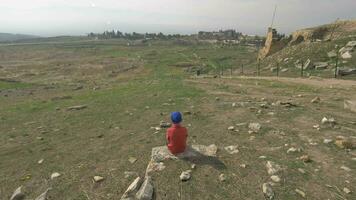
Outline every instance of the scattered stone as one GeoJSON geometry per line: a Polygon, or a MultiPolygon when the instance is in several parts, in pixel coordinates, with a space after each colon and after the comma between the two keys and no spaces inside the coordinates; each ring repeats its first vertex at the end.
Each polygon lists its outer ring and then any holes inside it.
{"type": "Polygon", "coordinates": [[[303,69],[310,69],[312,67],[311,62],[310,58],[309,60],[308,58],[304,64],[303,69]]]}
{"type": "Polygon", "coordinates": [[[305,192],[301,191],[303,190],[297,189],[296,188],[295,192],[304,198],[305,198],[306,195],[305,192]]]}
{"type": "Polygon", "coordinates": [[[219,181],[223,182],[226,181],[226,177],[225,174],[220,174],[219,177],[219,181]]]}
{"type": "Polygon", "coordinates": [[[314,125],[313,124],[313,128],[317,129],[319,132],[320,128],[320,125],[318,124],[314,125]]]}
{"type": "Polygon", "coordinates": [[[37,140],[44,140],[44,138],[39,136],[38,135],[37,140]]]}
{"type": "Polygon", "coordinates": [[[188,171],[183,171],[180,176],[180,180],[183,181],[188,181],[191,177],[191,170],[186,170],[188,171]]]}
{"type": "Polygon", "coordinates": [[[17,188],[14,192],[10,198],[10,200],[21,200],[25,198],[25,195],[22,191],[22,186],[21,186],[17,188]]]}
{"type": "Polygon", "coordinates": [[[329,118],[329,119],[325,117],[321,120],[322,125],[323,124],[328,124],[335,125],[336,123],[336,122],[334,118],[329,118]]]}
{"type": "Polygon", "coordinates": [[[299,148],[292,147],[288,149],[287,152],[288,153],[301,152],[301,149],[299,148]]]}
{"type": "Polygon", "coordinates": [[[321,101],[320,97],[316,97],[310,101],[312,102],[310,103],[319,103],[321,101]]]}
{"type": "Polygon", "coordinates": [[[264,156],[259,156],[259,159],[266,159],[268,157],[264,156]]]}
{"type": "Polygon", "coordinates": [[[262,188],[265,198],[271,200],[274,198],[274,193],[270,184],[268,183],[263,183],[262,188]]]}
{"type": "Polygon", "coordinates": [[[148,165],[146,170],[146,174],[153,172],[160,171],[164,170],[166,167],[163,162],[156,162],[152,160],[151,160],[148,165]]]}
{"type": "Polygon", "coordinates": [[[149,176],[147,176],[141,186],[139,190],[136,194],[136,198],[139,200],[151,200],[153,196],[153,192],[154,188],[152,182],[152,178],[149,176]]]}
{"type": "Polygon", "coordinates": [[[352,55],[350,51],[347,51],[340,56],[344,59],[351,59],[352,57],[352,55]]]}
{"type": "Polygon", "coordinates": [[[351,190],[345,187],[343,189],[344,193],[349,194],[351,193],[351,190]]]}
{"type": "Polygon", "coordinates": [[[139,177],[137,177],[130,185],[121,198],[121,200],[127,200],[134,199],[134,197],[133,197],[135,193],[139,190],[142,183],[142,179],[139,177]]]}
{"type": "Polygon", "coordinates": [[[356,47],[356,41],[349,41],[346,45],[346,47],[352,47],[352,48],[356,47]]]}
{"type": "Polygon", "coordinates": [[[160,123],[160,128],[167,128],[171,127],[171,123],[162,121],[160,123]]]}
{"type": "Polygon", "coordinates": [[[104,177],[98,176],[94,176],[93,178],[94,182],[100,182],[104,180],[104,177]]]}
{"type": "Polygon", "coordinates": [[[311,162],[312,161],[310,157],[308,155],[304,155],[299,158],[299,159],[303,161],[305,163],[311,162]]]}
{"type": "Polygon", "coordinates": [[[245,164],[241,164],[240,167],[242,168],[246,168],[248,166],[245,164]]]}
{"type": "Polygon", "coordinates": [[[132,164],[136,162],[137,160],[137,158],[133,157],[129,157],[128,161],[132,164]]]}
{"type": "Polygon", "coordinates": [[[38,164],[42,164],[44,160],[45,159],[40,159],[38,162],[38,164]]]}
{"type": "Polygon", "coordinates": [[[55,172],[51,174],[51,178],[52,180],[61,176],[61,174],[57,172],[55,172]]]}
{"type": "Polygon", "coordinates": [[[333,58],[337,57],[337,54],[334,50],[327,53],[327,54],[329,58],[333,58]]]}
{"type": "Polygon", "coordinates": [[[216,97],[215,100],[218,101],[221,99],[218,97],[216,97]]]}
{"type": "Polygon", "coordinates": [[[285,68],[280,71],[282,72],[286,72],[290,69],[287,68],[285,68]]]}
{"type": "Polygon", "coordinates": [[[192,164],[191,167],[191,169],[196,169],[196,164],[192,164]]]}
{"type": "Polygon", "coordinates": [[[235,127],[233,126],[229,126],[228,129],[230,131],[234,131],[235,129],[235,127]]]}
{"type": "Polygon", "coordinates": [[[325,144],[329,144],[333,142],[333,140],[331,139],[324,139],[323,143],[325,144]]]}
{"type": "Polygon", "coordinates": [[[281,180],[279,176],[274,175],[270,177],[273,182],[279,183],[281,180]]]}
{"type": "Polygon", "coordinates": [[[52,189],[50,188],[47,189],[47,190],[36,198],[34,199],[37,200],[47,200],[47,193],[50,192],[48,191],[52,189]]]}
{"type": "Polygon", "coordinates": [[[239,150],[237,149],[238,147],[236,144],[235,146],[231,145],[233,146],[228,146],[224,148],[229,154],[234,154],[239,153],[239,150]]]}
{"type": "Polygon", "coordinates": [[[322,70],[327,68],[328,67],[328,63],[326,62],[317,62],[315,63],[314,63],[316,71],[317,70],[322,70]]]}
{"type": "Polygon", "coordinates": [[[350,172],[352,170],[350,168],[343,165],[344,166],[342,166],[339,168],[345,171],[350,172]]]}
{"type": "Polygon", "coordinates": [[[344,109],[349,110],[353,112],[356,112],[356,101],[345,100],[344,103],[344,109]]]}
{"type": "Polygon", "coordinates": [[[69,107],[67,109],[68,111],[81,110],[87,108],[87,106],[85,105],[77,105],[79,106],[75,106],[69,107]]]}
{"type": "Polygon", "coordinates": [[[351,141],[346,139],[347,138],[341,137],[337,137],[335,141],[335,145],[342,149],[352,149],[354,145],[353,144],[351,141]]]}
{"type": "Polygon", "coordinates": [[[267,161],[266,165],[267,171],[269,175],[273,175],[279,172],[281,169],[280,165],[277,164],[272,161],[267,161]]]}
{"type": "Polygon", "coordinates": [[[238,105],[236,103],[232,103],[232,107],[236,107],[238,105]]]}
{"type": "Polygon", "coordinates": [[[250,123],[248,127],[249,127],[249,129],[255,133],[258,133],[260,131],[261,127],[262,126],[258,123],[250,123]]]}
{"type": "Polygon", "coordinates": [[[306,173],[304,169],[298,168],[298,170],[300,173],[305,174],[306,173]]]}

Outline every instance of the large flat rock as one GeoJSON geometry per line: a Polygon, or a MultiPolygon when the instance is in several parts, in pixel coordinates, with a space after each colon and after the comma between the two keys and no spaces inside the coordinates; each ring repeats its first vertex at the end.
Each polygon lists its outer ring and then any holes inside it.
{"type": "Polygon", "coordinates": [[[165,160],[172,159],[177,159],[192,158],[204,156],[211,157],[216,157],[217,150],[217,146],[213,144],[208,146],[204,145],[197,145],[187,146],[186,152],[176,155],[171,154],[167,147],[168,146],[162,146],[156,147],[152,149],[151,160],[155,162],[161,162],[165,160]]]}

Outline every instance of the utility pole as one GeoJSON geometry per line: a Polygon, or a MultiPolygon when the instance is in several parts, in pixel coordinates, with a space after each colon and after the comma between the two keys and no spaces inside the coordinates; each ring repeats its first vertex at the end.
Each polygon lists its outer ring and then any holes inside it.
{"type": "Polygon", "coordinates": [[[334,78],[337,78],[338,65],[339,55],[339,51],[337,51],[336,61],[335,70],[334,78]]]}
{"type": "Polygon", "coordinates": [[[303,77],[304,73],[304,62],[302,60],[301,71],[301,77],[303,77]]]}
{"type": "Polygon", "coordinates": [[[273,28],[274,22],[276,15],[277,8],[277,4],[276,3],[275,7],[272,19],[271,28],[273,28]]]}
{"type": "Polygon", "coordinates": [[[277,62],[277,77],[279,77],[279,62],[277,62]]]}
{"type": "Polygon", "coordinates": [[[258,58],[257,71],[257,76],[260,76],[260,58],[258,58]]]}

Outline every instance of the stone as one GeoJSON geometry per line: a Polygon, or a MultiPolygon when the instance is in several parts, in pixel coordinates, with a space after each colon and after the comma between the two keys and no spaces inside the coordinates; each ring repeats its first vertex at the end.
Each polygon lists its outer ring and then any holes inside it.
{"type": "Polygon", "coordinates": [[[61,176],[61,174],[57,172],[55,172],[51,174],[51,178],[52,180],[61,176]]]}
{"type": "Polygon", "coordinates": [[[343,165],[344,166],[342,166],[339,168],[345,171],[350,172],[352,170],[350,168],[343,165]]]}
{"type": "Polygon", "coordinates": [[[219,177],[219,181],[223,182],[226,181],[226,177],[225,174],[220,174],[219,177]]]}
{"type": "MultiPolygon", "coordinates": [[[[307,59],[303,66],[303,69],[310,69],[312,65],[311,64],[311,60],[309,59],[307,59]]],[[[300,68],[301,68],[301,67],[300,66],[300,68]]]]}
{"type": "Polygon", "coordinates": [[[236,145],[230,145],[232,146],[228,146],[224,148],[229,154],[234,154],[239,153],[239,150],[237,148],[239,147],[236,145]]]}
{"type": "Polygon", "coordinates": [[[349,194],[351,193],[351,190],[345,187],[343,189],[344,193],[349,194]]]}
{"type": "Polygon", "coordinates": [[[327,53],[327,54],[329,58],[333,58],[337,57],[337,54],[334,50],[327,53]]]}
{"type": "Polygon", "coordinates": [[[104,180],[104,177],[98,176],[94,176],[93,178],[94,182],[100,182],[104,180]]]}
{"type": "Polygon", "coordinates": [[[268,183],[263,183],[262,188],[262,190],[264,194],[265,198],[270,200],[274,199],[274,193],[272,188],[270,184],[268,183]]]}
{"type": "Polygon", "coordinates": [[[328,67],[328,63],[326,62],[316,62],[317,63],[314,63],[316,71],[317,70],[321,70],[329,68],[328,67]]]}
{"type": "Polygon", "coordinates": [[[215,100],[218,101],[221,99],[218,97],[216,97],[215,100]]]}
{"type": "Polygon", "coordinates": [[[136,162],[137,160],[137,158],[133,157],[129,157],[128,161],[132,164],[136,162]]]}
{"type": "Polygon", "coordinates": [[[149,176],[147,176],[141,186],[139,190],[136,194],[136,198],[139,200],[151,200],[153,197],[153,192],[154,188],[152,182],[152,178],[149,176]]]}
{"type": "Polygon", "coordinates": [[[270,177],[273,182],[279,183],[281,180],[279,176],[274,175],[270,177]]]}
{"type": "Polygon", "coordinates": [[[171,127],[171,123],[162,121],[160,123],[160,128],[167,128],[171,127]]]}
{"type": "Polygon", "coordinates": [[[10,200],[21,200],[25,198],[25,195],[22,191],[22,186],[21,186],[17,188],[14,192],[10,198],[10,200]]]}
{"type": "Polygon", "coordinates": [[[288,153],[300,152],[302,150],[299,148],[292,147],[288,149],[287,152],[288,153]]]}
{"type": "Polygon", "coordinates": [[[295,192],[304,198],[305,198],[306,195],[305,192],[301,191],[303,190],[297,189],[296,188],[295,192]]]}
{"type": "Polygon", "coordinates": [[[316,97],[310,101],[312,102],[310,103],[320,103],[321,100],[320,97],[316,97]]]}
{"type": "Polygon", "coordinates": [[[346,47],[356,47],[356,41],[349,41],[346,45],[346,47]]]}
{"type": "Polygon", "coordinates": [[[48,188],[46,191],[34,199],[37,200],[47,200],[47,194],[51,189],[52,188],[48,188]]]}
{"type": "Polygon", "coordinates": [[[42,164],[44,160],[45,159],[41,159],[36,163],[41,164],[42,164]]]}
{"type": "Polygon", "coordinates": [[[344,59],[351,59],[352,57],[352,55],[350,51],[345,51],[347,52],[342,53],[341,57],[344,59]]]}
{"type": "Polygon", "coordinates": [[[282,72],[286,72],[290,69],[287,68],[285,68],[280,71],[282,72]]]}
{"type": "Polygon", "coordinates": [[[191,170],[186,170],[188,171],[183,171],[180,176],[180,180],[183,181],[188,181],[191,177],[191,170]]]}
{"type": "Polygon", "coordinates": [[[196,164],[192,164],[191,167],[191,169],[196,169],[196,164]]]}
{"type": "Polygon", "coordinates": [[[232,103],[232,107],[237,107],[237,104],[236,103],[232,103]]]}
{"type": "Polygon", "coordinates": [[[304,169],[298,168],[298,170],[300,173],[305,174],[306,173],[304,169]]]}
{"type": "Polygon", "coordinates": [[[250,123],[248,127],[249,127],[249,129],[255,133],[258,133],[260,131],[261,127],[262,126],[258,123],[250,123]]]}
{"type": "Polygon", "coordinates": [[[353,112],[356,112],[356,101],[345,100],[344,103],[344,109],[349,110],[353,112]]]}
{"type": "Polygon", "coordinates": [[[129,178],[133,176],[137,176],[138,174],[135,172],[129,171],[125,171],[124,173],[124,177],[127,178],[129,178]]]}
{"type": "Polygon", "coordinates": [[[241,169],[242,168],[246,168],[248,166],[245,164],[240,164],[241,169]]]}
{"type": "Polygon", "coordinates": [[[333,142],[333,140],[331,139],[324,139],[323,143],[325,144],[329,144],[333,142]]]}
{"type": "Polygon", "coordinates": [[[67,109],[68,111],[81,110],[87,108],[87,106],[85,105],[79,105],[75,106],[69,107],[67,109]]]}
{"type": "Polygon", "coordinates": [[[164,170],[166,167],[163,162],[156,162],[152,160],[151,160],[148,165],[146,170],[146,174],[148,174],[152,172],[155,172],[164,170]]]}
{"type": "Polygon", "coordinates": [[[335,125],[336,123],[335,119],[333,118],[329,118],[329,119],[325,117],[321,120],[321,124],[328,124],[335,125]]]}
{"type": "Polygon", "coordinates": [[[130,185],[125,192],[121,198],[121,200],[134,199],[134,197],[133,197],[135,193],[139,190],[142,183],[142,179],[139,177],[137,177],[130,185]]]}
{"type": "Polygon", "coordinates": [[[267,171],[269,175],[273,175],[279,172],[281,169],[280,165],[277,164],[272,161],[267,161],[266,165],[267,171]]]}

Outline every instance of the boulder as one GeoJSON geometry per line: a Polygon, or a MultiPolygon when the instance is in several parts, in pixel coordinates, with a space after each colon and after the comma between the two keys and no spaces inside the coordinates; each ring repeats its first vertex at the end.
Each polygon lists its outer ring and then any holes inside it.
{"type": "Polygon", "coordinates": [[[153,197],[153,192],[154,188],[152,182],[152,180],[150,176],[147,176],[141,186],[139,190],[136,194],[136,198],[139,200],[151,200],[153,197]]]}
{"type": "Polygon", "coordinates": [[[346,47],[356,47],[356,41],[349,41],[346,45],[346,47]]]}
{"type": "Polygon", "coordinates": [[[327,68],[328,67],[328,63],[326,62],[316,62],[315,64],[314,62],[315,69],[318,70],[322,70],[327,68]]]}
{"type": "Polygon", "coordinates": [[[327,54],[329,58],[333,58],[337,57],[337,54],[334,50],[327,53],[327,54]]]}
{"type": "Polygon", "coordinates": [[[311,60],[309,59],[307,59],[304,64],[303,67],[303,69],[311,69],[312,67],[311,60]]]}
{"type": "Polygon", "coordinates": [[[344,59],[351,59],[352,57],[352,55],[350,51],[347,51],[345,52],[340,56],[344,59]]]}
{"type": "Polygon", "coordinates": [[[344,102],[344,109],[349,110],[353,112],[356,112],[356,101],[346,100],[344,102]]]}
{"type": "Polygon", "coordinates": [[[38,196],[35,200],[47,200],[47,194],[50,189],[51,191],[51,188],[48,188],[45,192],[38,196]]]}
{"type": "Polygon", "coordinates": [[[180,176],[180,180],[183,181],[188,181],[191,177],[191,172],[193,171],[190,170],[186,170],[188,171],[183,171],[180,176]]]}
{"type": "Polygon", "coordinates": [[[236,148],[239,146],[235,145],[231,145],[233,146],[228,146],[224,148],[229,154],[234,154],[239,153],[239,150],[236,148]]]}
{"type": "Polygon", "coordinates": [[[274,193],[272,188],[270,184],[268,183],[263,183],[262,188],[262,190],[266,199],[270,200],[274,199],[274,193]]]}
{"type": "Polygon", "coordinates": [[[134,194],[139,190],[142,183],[142,179],[139,177],[137,177],[130,185],[125,192],[121,198],[121,200],[135,199],[134,198],[134,194]]]}
{"type": "Polygon", "coordinates": [[[277,164],[271,161],[267,161],[266,165],[267,171],[269,175],[273,175],[279,172],[281,169],[280,165],[277,164]]]}
{"type": "Polygon", "coordinates": [[[249,127],[250,130],[256,133],[258,133],[260,131],[261,127],[262,126],[258,123],[250,123],[248,127],[249,127]]]}

